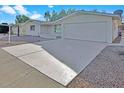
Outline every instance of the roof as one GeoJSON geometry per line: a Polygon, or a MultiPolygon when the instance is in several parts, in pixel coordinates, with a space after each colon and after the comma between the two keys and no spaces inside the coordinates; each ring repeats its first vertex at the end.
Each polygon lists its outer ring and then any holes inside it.
{"type": "Polygon", "coordinates": [[[25,22],[26,23],[21,23],[21,25],[24,25],[28,23],[29,22],[35,22],[41,25],[51,25],[55,23],[53,22],[45,21],[35,20],[31,19],[25,22]]]}
{"type": "Polygon", "coordinates": [[[31,19],[29,21],[28,19],[25,23],[21,24],[24,25],[29,22],[37,22],[35,23],[41,24],[43,22],[39,20],[35,20],[31,19]]]}
{"type": "Polygon", "coordinates": [[[71,16],[78,14],[83,14],[88,15],[86,14],[91,15],[95,15],[102,16],[111,17],[117,19],[121,20],[119,19],[121,19],[119,15],[117,15],[110,13],[104,13],[98,12],[88,11],[84,11],[80,10],[78,11],[77,11],[73,13],[62,18],[55,21],[56,22],[63,20],[71,16]]]}
{"type": "Polygon", "coordinates": [[[31,19],[27,21],[24,23],[16,24],[19,25],[24,25],[29,22],[35,22],[42,25],[53,25],[60,21],[65,19],[71,16],[78,14],[83,14],[88,15],[86,14],[91,15],[96,15],[101,16],[112,17],[114,19],[119,19],[120,20],[121,19],[119,15],[117,15],[110,13],[104,13],[98,12],[88,11],[84,11],[81,10],[77,11],[71,14],[61,18],[55,21],[49,22],[44,21],[36,20],[31,19]]]}
{"type": "Polygon", "coordinates": [[[0,24],[0,26],[10,26],[7,24],[0,24]]]}

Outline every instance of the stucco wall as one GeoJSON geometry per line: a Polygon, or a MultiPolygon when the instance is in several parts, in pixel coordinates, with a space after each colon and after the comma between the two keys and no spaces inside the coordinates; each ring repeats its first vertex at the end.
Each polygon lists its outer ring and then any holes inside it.
{"type": "MultiPolygon", "coordinates": [[[[20,25],[19,26],[19,34],[21,35],[26,35],[24,32],[25,27],[20,25]]],[[[15,36],[16,35],[18,34],[18,26],[12,26],[12,32],[15,36]]]]}
{"type": "Polygon", "coordinates": [[[17,35],[18,31],[18,27],[16,26],[12,26],[12,33],[16,35],[17,35]]]}
{"type": "MultiPolygon", "coordinates": [[[[41,25],[40,28],[40,35],[41,37],[52,38],[56,38],[56,36],[61,36],[61,33],[56,33],[55,30],[55,25],[41,25]]],[[[57,25],[57,27],[58,27],[58,26],[57,25]]]]}
{"type": "Polygon", "coordinates": [[[40,36],[40,24],[33,22],[29,22],[22,27],[25,28],[21,30],[24,30],[25,34],[27,35],[40,36]],[[31,31],[30,28],[31,25],[35,25],[35,31],[31,31]]]}
{"type": "Polygon", "coordinates": [[[113,20],[112,22],[112,26],[113,36],[112,40],[113,38],[113,40],[117,38],[115,37],[118,37],[118,29],[119,23],[118,25],[118,20],[113,20]]]}

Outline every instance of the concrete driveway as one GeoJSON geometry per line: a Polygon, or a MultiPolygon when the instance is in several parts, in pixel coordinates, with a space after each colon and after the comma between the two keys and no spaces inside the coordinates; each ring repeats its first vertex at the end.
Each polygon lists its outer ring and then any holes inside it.
{"type": "Polygon", "coordinates": [[[106,43],[95,42],[85,41],[74,40],[64,39],[62,40],[53,40],[40,42],[20,45],[9,47],[3,48],[4,50],[17,57],[24,62],[32,66],[49,77],[64,85],[65,86],[85,68],[107,45],[106,43]]]}
{"type": "Polygon", "coordinates": [[[39,71],[23,62],[17,58],[11,55],[5,51],[1,49],[0,50],[0,88],[13,88],[11,87],[16,88],[16,87],[19,88],[59,88],[63,87],[62,85],[53,80],[49,78],[43,74],[39,72],[39,71]]]}

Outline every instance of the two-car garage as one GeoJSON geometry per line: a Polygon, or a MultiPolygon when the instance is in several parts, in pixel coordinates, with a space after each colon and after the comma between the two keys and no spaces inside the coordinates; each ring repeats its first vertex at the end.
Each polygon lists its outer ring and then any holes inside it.
{"type": "Polygon", "coordinates": [[[120,20],[119,16],[115,15],[113,15],[98,13],[84,12],[80,11],[82,12],[78,12],[61,19],[56,22],[63,24],[62,25],[62,34],[63,32],[62,37],[65,38],[71,39],[84,40],[92,41],[105,42],[112,43],[112,42],[116,37],[117,39],[118,33],[118,23],[120,20]],[[116,22],[116,25],[117,26],[112,25],[115,24],[115,23],[112,22],[116,22]]]}

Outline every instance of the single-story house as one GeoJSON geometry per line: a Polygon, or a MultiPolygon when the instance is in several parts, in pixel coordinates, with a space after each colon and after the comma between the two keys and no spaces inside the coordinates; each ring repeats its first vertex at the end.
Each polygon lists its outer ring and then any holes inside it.
{"type": "Polygon", "coordinates": [[[82,11],[78,11],[71,14],[53,22],[45,22],[34,20],[30,20],[22,24],[21,24],[20,28],[22,29],[23,34],[27,35],[31,35],[45,37],[52,37],[61,36],[61,38],[75,39],[80,40],[85,40],[96,41],[112,43],[112,41],[116,39],[118,36],[118,28],[121,23],[121,19],[118,15],[107,13],[102,13],[90,12],[82,11]]]}
{"type": "Polygon", "coordinates": [[[39,36],[40,30],[41,21],[37,20],[29,20],[24,23],[19,23],[13,26],[12,25],[12,30],[13,34],[18,34],[19,33],[21,35],[28,35],[39,36]]]}

